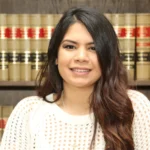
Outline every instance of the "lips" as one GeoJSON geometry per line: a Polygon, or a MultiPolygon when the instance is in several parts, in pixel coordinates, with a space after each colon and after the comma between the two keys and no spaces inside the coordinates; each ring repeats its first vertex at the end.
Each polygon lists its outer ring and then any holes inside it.
{"type": "Polygon", "coordinates": [[[85,68],[71,68],[71,70],[75,73],[87,74],[88,73],[92,70],[91,69],[85,68]]]}
{"type": "Polygon", "coordinates": [[[79,72],[89,72],[91,70],[89,69],[80,69],[75,68],[71,69],[72,71],[79,72]]]}

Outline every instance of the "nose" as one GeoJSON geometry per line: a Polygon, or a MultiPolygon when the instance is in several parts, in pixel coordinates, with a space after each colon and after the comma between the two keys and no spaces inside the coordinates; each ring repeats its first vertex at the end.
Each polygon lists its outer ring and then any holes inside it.
{"type": "Polygon", "coordinates": [[[81,47],[83,48],[78,48],[76,52],[75,59],[75,61],[82,62],[88,62],[89,61],[88,52],[86,49],[87,48],[85,48],[81,47]]]}

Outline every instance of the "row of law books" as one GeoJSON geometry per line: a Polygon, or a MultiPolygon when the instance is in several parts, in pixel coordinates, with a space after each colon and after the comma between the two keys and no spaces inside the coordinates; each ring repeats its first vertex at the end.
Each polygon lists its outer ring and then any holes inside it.
{"type": "Polygon", "coordinates": [[[42,66],[43,62],[47,59],[47,54],[46,56],[49,41],[56,25],[61,16],[61,14],[0,14],[0,81],[33,81],[35,80],[38,73],[42,66]]]}
{"type": "MultiPolygon", "coordinates": [[[[0,81],[31,81],[35,79],[43,63],[47,58],[47,52],[49,40],[50,40],[55,27],[62,15],[60,14],[0,14],[0,81]]],[[[119,46],[122,60],[127,69],[129,79],[134,80],[150,80],[150,13],[136,13],[138,14],[131,13],[115,14],[105,13],[104,14],[112,24],[113,26],[119,41],[119,46]]]]}
{"type": "Polygon", "coordinates": [[[2,106],[1,104],[0,109],[0,142],[1,140],[3,135],[3,131],[4,132],[7,121],[11,113],[14,108],[14,106],[6,105],[8,106],[2,106]]]}
{"type": "Polygon", "coordinates": [[[114,14],[106,13],[105,15],[107,19],[111,22],[118,38],[119,43],[119,47],[123,63],[126,67],[128,74],[129,79],[134,80],[150,80],[150,13],[130,13],[114,14]]]}
{"type": "Polygon", "coordinates": [[[0,60],[2,61],[0,68],[0,81],[34,81],[36,78],[39,71],[42,67],[47,58],[47,57],[46,53],[39,51],[33,52],[29,51],[25,51],[21,53],[12,52],[14,53],[9,53],[1,52],[2,56],[1,54],[0,60]]]}

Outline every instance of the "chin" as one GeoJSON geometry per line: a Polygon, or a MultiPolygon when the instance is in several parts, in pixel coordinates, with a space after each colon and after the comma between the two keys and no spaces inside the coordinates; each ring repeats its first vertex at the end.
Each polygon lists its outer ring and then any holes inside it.
{"type": "Polygon", "coordinates": [[[84,83],[78,82],[80,83],[72,83],[71,85],[74,87],[78,88],[82,88],[93,87],[94,85],[95,84],[84,83]]]}

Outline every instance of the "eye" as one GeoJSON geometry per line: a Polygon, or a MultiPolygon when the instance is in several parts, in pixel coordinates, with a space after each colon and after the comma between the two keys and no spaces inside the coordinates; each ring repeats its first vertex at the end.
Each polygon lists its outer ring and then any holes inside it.
{"type": "Polygon", "coordinates": [[[94,46],[92,46],[88,48],[90,49],[88,50],[96,50],[94,46]]]}
{"type": "Polygon", "coordinates": [[[64,45],[63,48],[68,49],[75,49],[76,47],[72,45],[64,45]]]}

